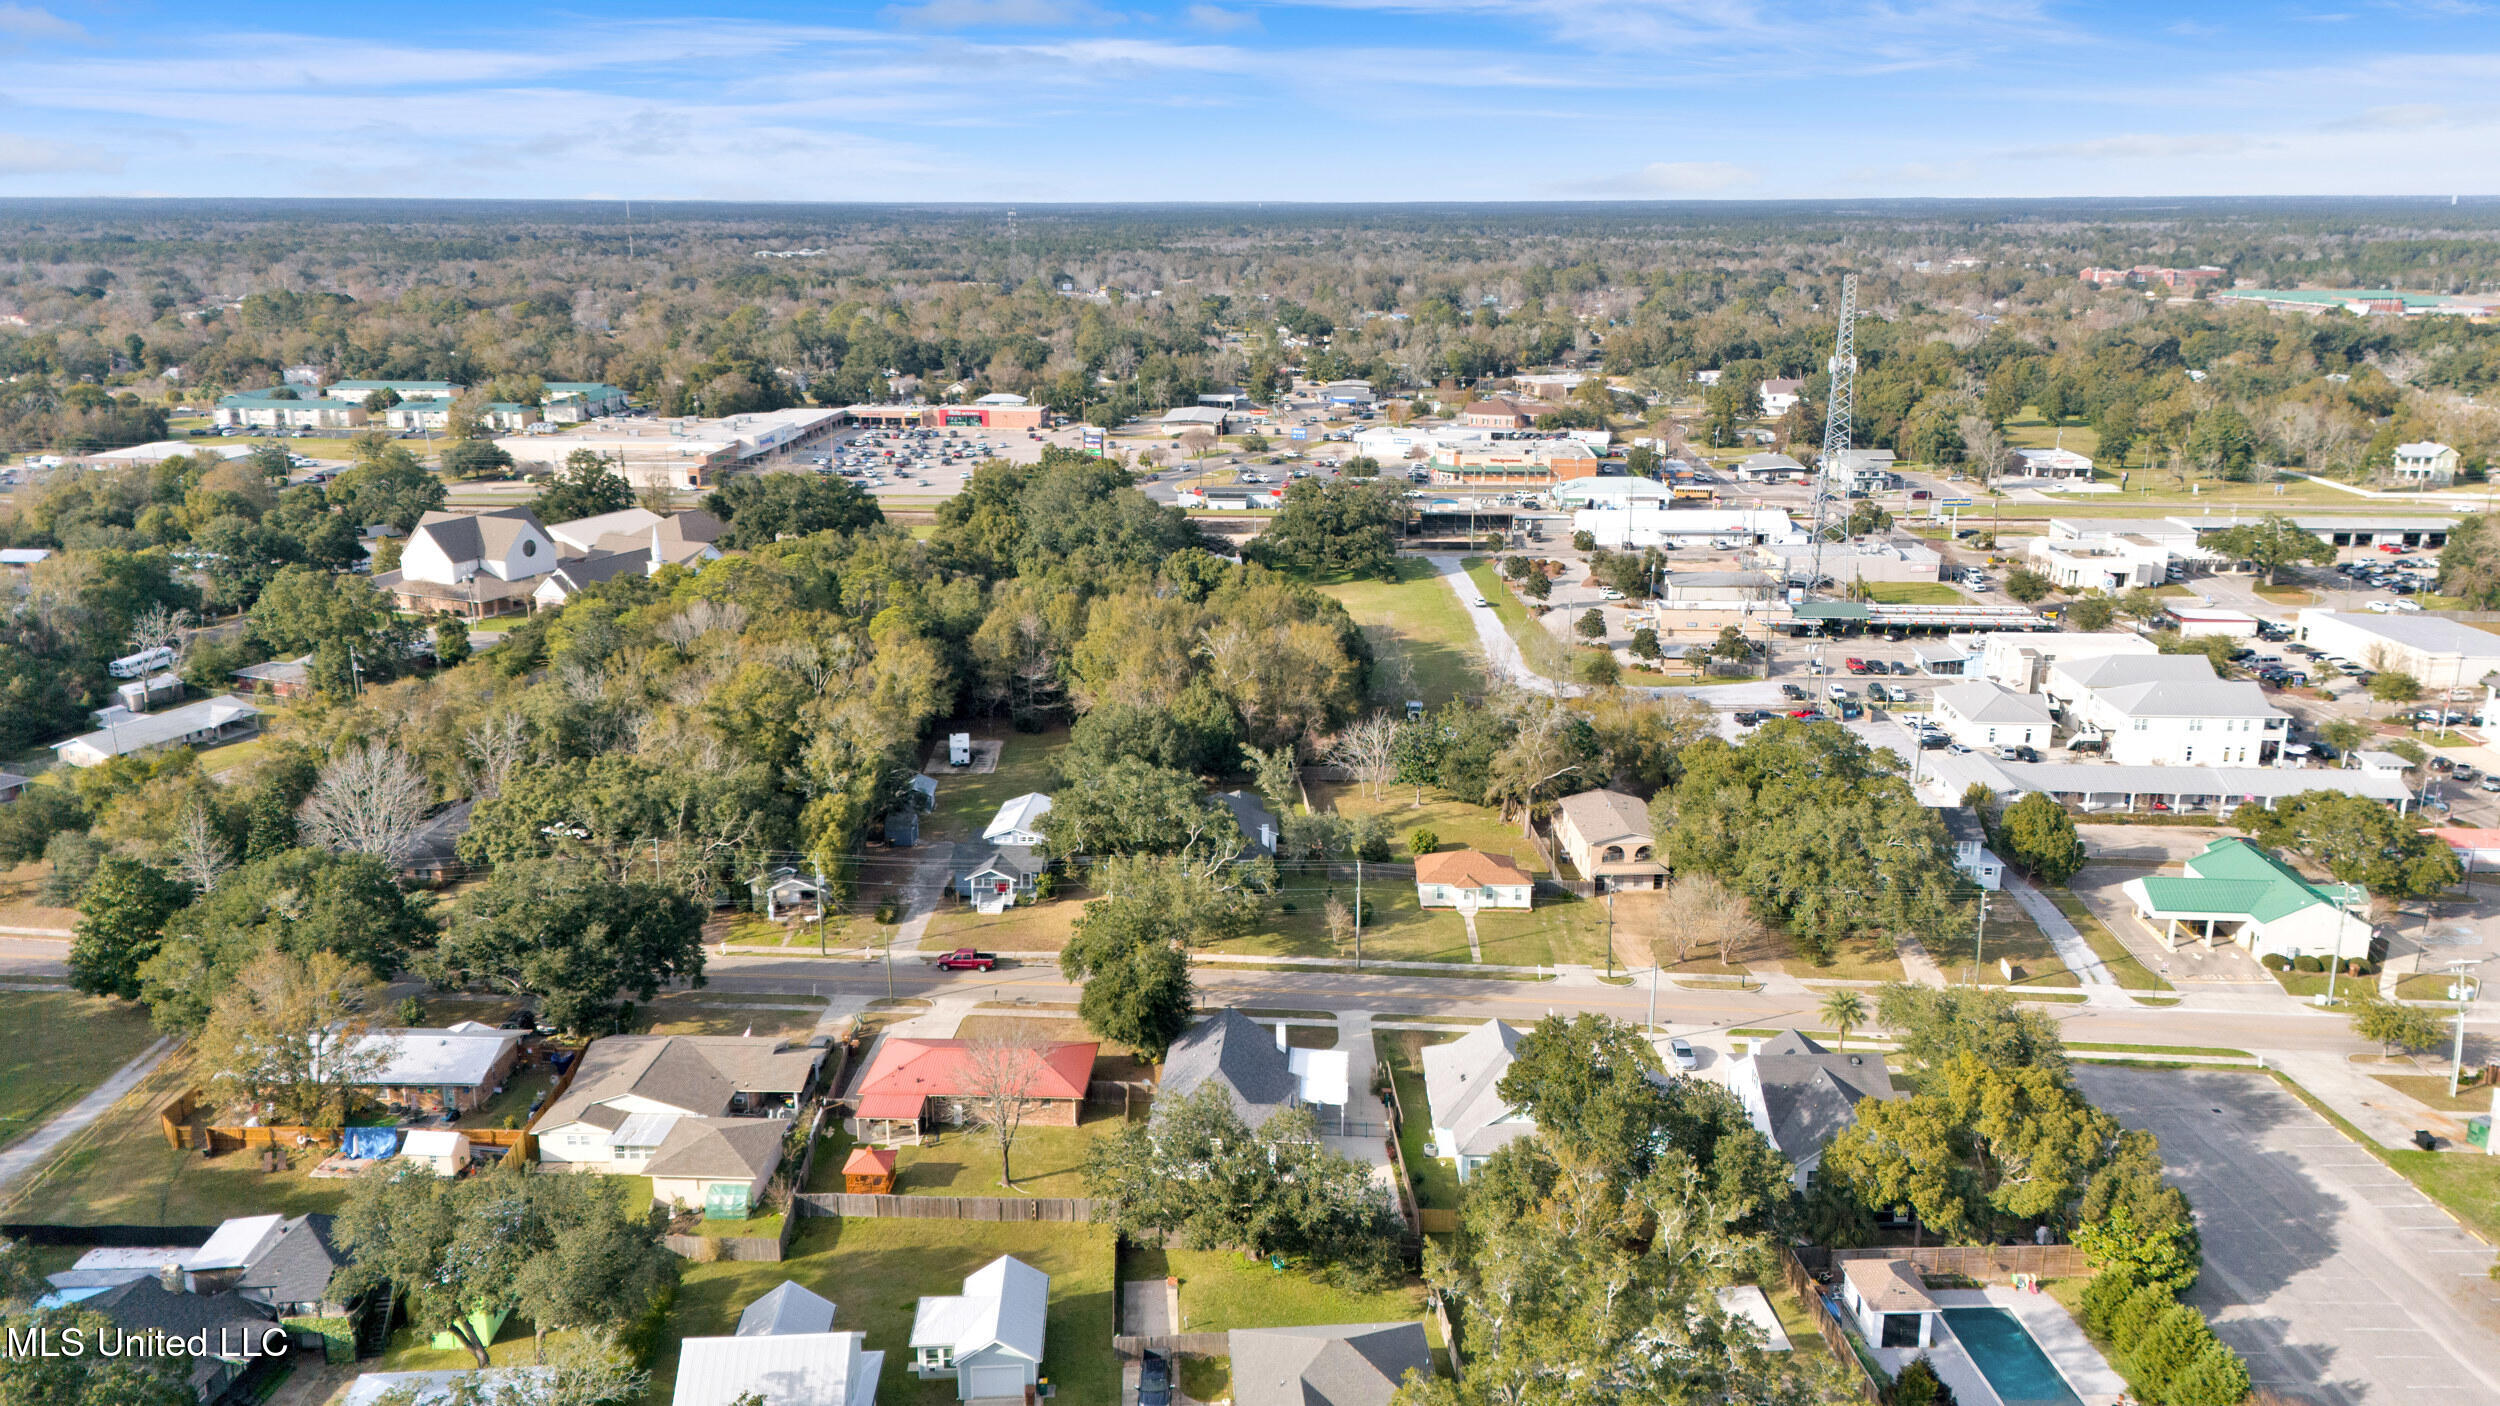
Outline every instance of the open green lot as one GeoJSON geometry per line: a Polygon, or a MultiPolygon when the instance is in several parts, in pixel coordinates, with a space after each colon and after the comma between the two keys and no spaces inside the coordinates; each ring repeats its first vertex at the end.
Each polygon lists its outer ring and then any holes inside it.
{"type": "Polygon", "coordinates": [[[1075,923],[1093,894],[1079,886],[1068,886],[1052,899],[1014,906],[998,914],[982,914],[969,903],[954,897],[942,897],[926,928],[921,946],[924,953],[940,954],[955,947],[966,946],[1004,951],[1054,953],[1067,944],[1075,923]]]}
{"type": "Polygon", "coordinates": [[[921,1382],[909,1373],[909,1333],[919,1297],[960,1293],[962,1277],[1004,1253],[1051,1275],[1043,1377],[1058,1387],[1060,1401],[1110,1406],[1119,1399],[1118,1369],[1109,1347],[1117,1318],[1113,1235],[1108,1229],[1089,1225],[843,1218],[805,1220],[792,1239],[788,1258],[779,1263],[719,1263],[688,1265],[671,1312],[647,1401],[662,1406],[673,1400],[679,1339],[732,1334],[738,1315],[749,1303],[787,1279],[837,1303],[836,1329],[865,1332],[867,1348],[888,1353],[878,1398],[886,1406],[939,1406],[956,1401],[952,1379],[921,1382]]]}
{"type": "Polygon", "coordinates": [[[1866,584],[1867,598],[1873,602],[1891,604],[1934,605],[1954,605],[1968,599],[1953,587],[1942,582],[1871,582],[1866,584]]]}
{"type": "MultiPolygon", "coordinates": [[[[1532,911],[1480,911],[1475,917],[1484,964],[1527,966],[1605,962],[1605,913],[1599,902],[1539,892],[1532,911]]],[[[1454,910],[1421,908],[1412,875],[1394,865],[1367,870],[1362,897],[1368,916],[1361,933],[1361,954],[1366,961],[1389,960],[1467,964],[1477,960],[1469,947],[1465,924],[1454,910]]],[[[1326,903],[1332,895],[1351,908],[1356,898],[1352,866],[1338,866],[1325,873],[1315,870],[1288,874],[1262,916],[1260,929],[1243,938],[1203,948],[1217,954],[1354,957],[1354,944],[1333,939],[1326,926],[1326,903]]]]}
{"type": "Polygon", "coordinates": [[[968,730],[978,739],[997,739],[1003,746],[994,772],[939,775],[936,809],[923,820],[923,833],[926,838],[978,843],[979,835],[1004,801],[1028,792],[1050,792],[1058,782],[1052,758],[1067,743],[1067,729],[1058,727],[1041,733],[1018,733],[1000,722],[988,720],[938,731],[968,730]]]}
{"type": "Polygon", "coordinates": [[[1463,562],[1469,578],[1520,647],[1523,658],[1531,668],[1550,673],[1547,663],[1561,653],[1560,643],[1531,614],[1523,601],[1500,576],[1495,560],[1487,557],[1466,557],[1463,562]]]}
{"type": "Polygon", "coordinates": [[[1419,1052],[1427,1046],[1459,1038],[1459,1032],[1375,1031],[1374,1038],[1377,1057],[1389,1068],[1403,1121],[1399,1127],[1400,1148],[1416,1200],[1421,1208],[1454,1211],[1459,1210],[1461,1193],[1454,1163],[1426,1155],[1424,1148],[1430,1141],[1430,1114],[1419,1052]]]}
{"type": "Polygon", "coordinates": [[[1291,1267],[1276,1270],[1264,1259],[1250,1259],[1230,1251],[1145,1248],[1125,1250],[1120,1256],[1120,1277],[1125,1281],[1179,1277],[1181,1332],[1214,1332],[1241,1328],[1296,1327],[1422,1319],[1424,1312],[1422,1286],[1410,1283],[1375,1292],[1338,1287],[1291,1267]]]}
{"type": "MultiPolygon", "coordinates": [[[[946,1128],[920,1145],[897,1149],[897,1195],[1083,1197],[1085,1193],[1082,1173],[1091,1144],[1116,1133],[1126,1124],[1116,1107],[1104,1109],[1088,1105],[1084,1121],[1078,1127],[1024,1125],[1014,1142],[1011,1166],[1017,1177],[1012,1188],[1001,1185],[996,1145],[983,1131],[946,1128]]],[[[839,1193],[843,1188],[841,1166],[856,1144],[850,1133],[838,1129],[820,1140],[806,1191],[839,1193]]]]}
{"type": "Polygon", "coordinates": [[[2170,985],[2133,956],[2079,897],[2063,886],[2043,885],[2042,890],[2079,931],[2110,974],[2122,988],[2134,991],[2169,990],[2170,985]]]}
{"type": "Polygon", "coordinates": [[[1342,603],[1366,633],[1375,654],[1372,704],[1401,711],[1408,699],[1418,699],[1435,709],[1455,698],[1481,693],[1484,684],[1476,662],[1477,638],[1465,609],[1428,561],[1408,556],[1398,560],[1395,582],[1369,580],[1324,584],[1319,589],[1342,603]]]}
{"type": "Polygon", "coordinates": [[[64,993],[0,992],[0,1147],[26,1135],[95,1088],[122,1065],[148,1048],[156,1038],[143,1009],[128,1003],[64,993]]]}

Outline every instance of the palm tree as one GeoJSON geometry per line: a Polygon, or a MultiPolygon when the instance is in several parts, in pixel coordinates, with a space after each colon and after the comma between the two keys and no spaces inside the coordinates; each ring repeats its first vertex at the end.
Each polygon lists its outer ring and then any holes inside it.
{"type": "Polygon", "coordinates": [[[1851,990],[1839,990],[1827,995],[1820,1008],[1820,1015],[1839,1033],[1839,1049],[1845,1050],[1847,1036],[1852,1029],[1862,1024],[1867,1019],[1867,1011],[1861,995],[1851,990]]]}

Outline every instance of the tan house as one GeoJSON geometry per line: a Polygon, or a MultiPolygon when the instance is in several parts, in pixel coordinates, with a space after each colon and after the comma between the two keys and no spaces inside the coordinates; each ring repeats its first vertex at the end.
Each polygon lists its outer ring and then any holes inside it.
{"type": "Polygon", "coordinates": [[[1551,824],[1554,836],[1579,874],[1600,892],[1615,889],[1654,889],[1664,887],[1668,870],[1656,857],[1656,840],[1645,803],[1631,795],[1609,790],[1595,790],[1564,798],[1558,804],[1551,824]]]}
{"type": "Polygon", "coordinates": [[[1426,907],[1453,907],[1466,912],[1486,908],[1529,909],[1532,905],[1533,878],[1518,867],[1509,856],[1463,849],[1430,853],[1418,857],[1415,866],[1419,905],[1426,907]]]}

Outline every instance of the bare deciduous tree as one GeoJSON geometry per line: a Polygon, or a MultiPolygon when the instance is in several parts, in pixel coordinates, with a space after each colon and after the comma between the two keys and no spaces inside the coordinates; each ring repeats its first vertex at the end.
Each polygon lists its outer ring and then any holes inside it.
{"type": "Polygon", "coordinates": [[[371,854],[396,867],[411,852],[431,798],[431,787],[411,759],[387,743],[376,741],[344,748],[325,765],[299,816],[306,839],[337,851],[371,854]]]}
{"type": "Polygon", "coordinates": [[[1382,799],[1396,768],[1396,743],[1400,725],[1382,712],[1343,727],[1332,741],[1327,759],[1361,785],[1373,800],[1382,799]]]}
{"type": "Polygon", "coordinates": [[[1351,948],[1355,933],[1354,915],[1348,905],[1340,898],[1332,893],[1327,899],[1323,911],[1323,920],[1334,950],[1341,952],[1351,948]]]}
{"type": "Polygon", "coordinates": [[[1755,918],[1745,897],[1712,876],[1702,875],[1676,882],[1680,900],[1670,904],[1690,910],[1695,931],[1694,944],[1714,946],[1721,965],[1732,965],[1737,957],[1747,951],[1764,930],[1760,922],[1755,918]]]}
{"type": "Polygon", "coordinates": [[[1011,1037],[981,1037],[971,1042],[965,1075],[964,1113],[998,1147],[1001,1186],[1012,1189],[1011,1152],[1023,1122],[1041,1102],[1035,1095],[1043,1062],[1043,1049],[1037,1042],[1011,1037]]]}
{"type": "Polygon", "coordinates": [[[232,851],[204,802],[194,797],[180,814],[171,845],[179,874],[199,893],[212,892],[219,880],[232,866],[232,851]]]}
{"type": "Polygon", "coordinates": [[[182,609],[171,609],[161,604],[153,604],[133,616],[127,641],[134,651],[143,652],[162,647],[174,647],[178,651],[185,638],[183,633],[191,620],[190,611],[182,609]]]}
{"type": "Polygon", "coordinates": [[[527,726],[517,711],[506,711],[466,731],[463,744],[469,763],[472,795],[481,801],[495,798],[514,772],[529,760],[531,748],[527,726]]]}

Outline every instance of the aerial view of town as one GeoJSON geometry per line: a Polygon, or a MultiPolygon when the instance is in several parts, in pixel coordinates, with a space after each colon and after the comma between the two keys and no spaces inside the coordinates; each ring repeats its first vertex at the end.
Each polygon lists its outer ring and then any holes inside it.
{"type": "Polygon", "coordinates": [[[2227,26],[2020,8],[1301,4],[1100,9],[1067,2],[270,8],[246,18],[123,2],[0,8],[14,79],[0,111],[0,1406],[2442,1406],[2500,1399],[2500,754],[2500,125],[2435,90],[2488,84],[2472,12],[2303,17],[2216,67],[2227,26]],[[1864,93],[1745,113],[1767,66],[1801,86],[1837,58],[1864,93]],[[2056,114],[2016,97],[2122,67],[2056,114]]]}

